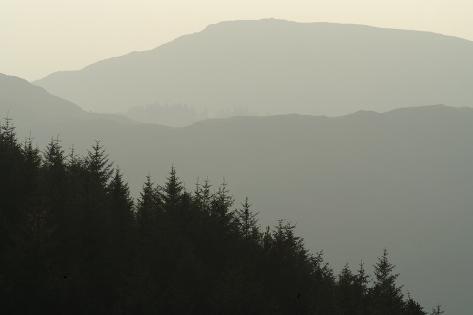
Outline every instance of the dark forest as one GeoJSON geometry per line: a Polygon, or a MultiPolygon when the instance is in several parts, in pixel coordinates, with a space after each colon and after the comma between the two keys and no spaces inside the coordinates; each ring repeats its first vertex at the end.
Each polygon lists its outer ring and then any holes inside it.
{"type": "MultiPolygon", "coordinates": [[[[226,183],[214,187],[206,180],[198,181],[192,191],[186,190],[173,167],[162,185],[155,184],[149,176],[145,179],[140,196],[134,201],[119,169],[113,165],[101,143],[96,142],[85,156],[79,156],[72,150],[65,150],[58,139],[52,139],[44,150],[38,149],[31,139],[18,140],[12,122],[7,119],[0,127],[0,295],[3,314],[317,314],[359,314],[368,315],[427,314],[421,305],[411,297],[397,281],[398,276],[386,250],[380,254],[372,275],[367,273],[362,262],[352,270],[348,265],[337,275],[324,259],[322,252],[310,253],[304,246],[303,239],[297,236],[293,224],[280,220],[272,227],[259,227],[256,213],[247,198],[241,204],[233,200],[226,183]]],[[[430,314],[443,314],[439,307],[430,314]]]]}

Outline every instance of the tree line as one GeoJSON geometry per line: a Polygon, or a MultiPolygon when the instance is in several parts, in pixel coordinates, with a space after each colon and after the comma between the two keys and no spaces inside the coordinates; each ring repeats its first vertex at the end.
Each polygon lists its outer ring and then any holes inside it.
{"type": "MultiPolygon", "coordinates": [[[[28,139],[20,143],[10,121],[6,120],[0,126],[0,306],[3,314],[283,314],[417,315],[427,314],[421,305],[409,295],[405,296],[385,250],[378,259],[372,276],[368,275],[363,264],[353,270],[347,265],[336,275],[320,253],[312,254],[304,246],[303,239],[296,235],[294,225],[281,220],[272,228],[259,226],[256,213],[247,199],[237,206],[225,183],[213,188],[207,180],[197,183],[192,191],[187,191],[173,166],[163,185],[156,185],[148,176],[136,201],[132,197],[119,169],[113,166],[101,144],[96,142],[84,156],[79,156],[72,151],[66,154],[59,140],[53,139],[42,152],[28,139]]],[[[430,314],[443,314],[439,306],[430,314]]]]}

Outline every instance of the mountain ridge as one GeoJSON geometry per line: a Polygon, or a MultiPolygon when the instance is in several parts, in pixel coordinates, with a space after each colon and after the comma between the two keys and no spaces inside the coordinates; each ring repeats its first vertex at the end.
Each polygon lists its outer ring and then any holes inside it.
{"type": "Polygon", "coordinates": [[[133,121],[126,117],[112,114],[106,114],[89,112],[84,110],[79,106],[70,101],[54,95],[50,93],[44,88],[37,86],[22,78],[15,76],[0,73],[0,115],[14,119],[23,119],[27,117],[52,121],[81,120],[99,119],[108,120],[112,120],[118,122],[131,124],[133,121]]]}
{"type": "Polygon", "coordinates": [[[210,26],[202,31],[186,35],[153,49],[103,60],[78,71],[56,73],[35,82],[54,94],[70,100],[84,107],[103,112],[125,112],[131,107],[148,105],[154,103],[187,105],[194,109],[208,110],[211,117],[219,117],[219,112],[226,109],[245,107],[250,115],[280,114],[295,112],[305,114],[336,116],[362,109],[366,110],[385,111],[403,106],[420,106],[441,103],[457,107],[473,105],[473,95],[466,82],[473,80],[473,42],[463,39],[429,32],[389,29],[346,24],[285,22],[280,20],[259,20],[224,22],[210,26]]]}
{"type": "Polygon", "coordinates": [[[199,31],[181,35],[172,40],[159,45],[153,48],[144,50],[131,51],[127,53],[106,58],[99,60],[79,68],[66,70],[55,71],[31,82],[40,81],[45,79],[52,75],[56,74],[81,71],[100,63],[115,59],[154,51],[165,45],[171,44],[175,41],[185,37],[194,35],[212,28],[227,24],[243,22],[254,22],[275,21],[284,23],[288,23],[312,25],[331,25],[350,26],[362,28],[375,29],[393,31],[402,31],[422,33],[465,41],[471,43],[473,42],[472,40],[458,36],[423,30],[418,30],[399,28],[384,27],[353,23],[331,22],[320,21],[316,22],[301,22],[275,18],[261,18],[263,19],[234,20],[230,20],[213,23],[208,25],[199,31]]]}

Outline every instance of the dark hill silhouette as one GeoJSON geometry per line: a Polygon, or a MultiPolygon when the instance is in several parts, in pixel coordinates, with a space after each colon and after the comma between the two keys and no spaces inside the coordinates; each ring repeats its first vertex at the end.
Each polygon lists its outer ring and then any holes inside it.
{"type": "Polygon", "coordinates": [[[103,112],[123,112],[132,107],[157,103],[168,104],[184,104],[198,111],[206,109],[212,114],[222,110],[245,107],[250,114],[274,114],[295,113],[333,116],[350,113],[360,109],[382,111],[407,106],[421,106],[441,103],[453,106],[472,106],[473,94],[469,84],[473,79],[473,42],[463,39],[425,32],[377,28],[368,26],[325,23],[298,23],[280,20],[268,20],[222,22],[208,27],[200,32],[184,36],[150,51],[134,52],[124,56],[107,59],[88,66],[81,70],[57,72],[35,82],[54,94],[70,100],[88,109],[103,112]]]}
{"type": "MultiPolygon", "coordinates": [[[[266,117],[240,117],[203,121],[187,127],[173,128],[147,124],[136,124],[101,118],[84,120],[76,119],[48,120],[49,115],[16,117],[12,113],[20,138],[32,133],[41,146],[59,133],[67,150],[73,143],[78,154],[85,151],[95,139],[101,139],[128,179],[134,193],[138,192],[145,176],[149,174],[156,178],[164,178],[172,162],[178,167],[187,187],[192,187],[198,177],[207,176],[216,185],[225,177],[238,201],[248,194],[255,208],[259,211],[262,224],[272,224],[276,218],[286,218],[294,222],[311,250],[325,249],[328,260],[341,268],[349,256],[354,267],[362,259],[366,260],[384,247],[388,247],[401,274],[400,280],[427,306],[439,303],[446,305],[451,314],[469,314],[473,276],[470,270],[473,253],[471,249],[473,196],[473,109],[436,106],[407,108],[381,113],[365,111],[333,118],[298,115],[285,115],[266,117]]],[[[26,85],[26,89],[37,89],[30,85],[26,85]]]]}

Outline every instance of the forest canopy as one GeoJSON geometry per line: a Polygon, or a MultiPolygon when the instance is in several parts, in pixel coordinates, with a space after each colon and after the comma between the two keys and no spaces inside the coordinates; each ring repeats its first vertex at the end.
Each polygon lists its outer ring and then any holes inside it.
{"type": "MultiPolygon", "coordinates": [[[[192,191],[185,188],[173,167],[162,185],[154,183],[150,177],[146,177],[139,197],[135,200],[131,197],[128,186],[119,169],[113,165],[100,141],[93,144],[86,155],[80,157],[72,150],[66,153],[59,139],[52,139],[43,152],[35,146],[30,138],[22,142],[17,139],[12,122],[7,120],[0,125],[0,292],[3,314],[35,314],[39,312],[51,314],[342,314],[368,315],[427,314],[419,303],[404,292],[397,282],[398,275],[385,249],[375,265],[373,275],[368,275],[362,262],[353,270],[347,265],[337,275],[324,259],[322,252],[311,253],[306,249],[302,238],[296,235],[294,225],[279,219],[273,228],[258,225],[257,214],[247,199],[240,203],[235,202],[225,182],[215,187],[207,180],[198,181],[192,191]]],[[[443,314],[438,306],[431,314],[443,314]]]]}

